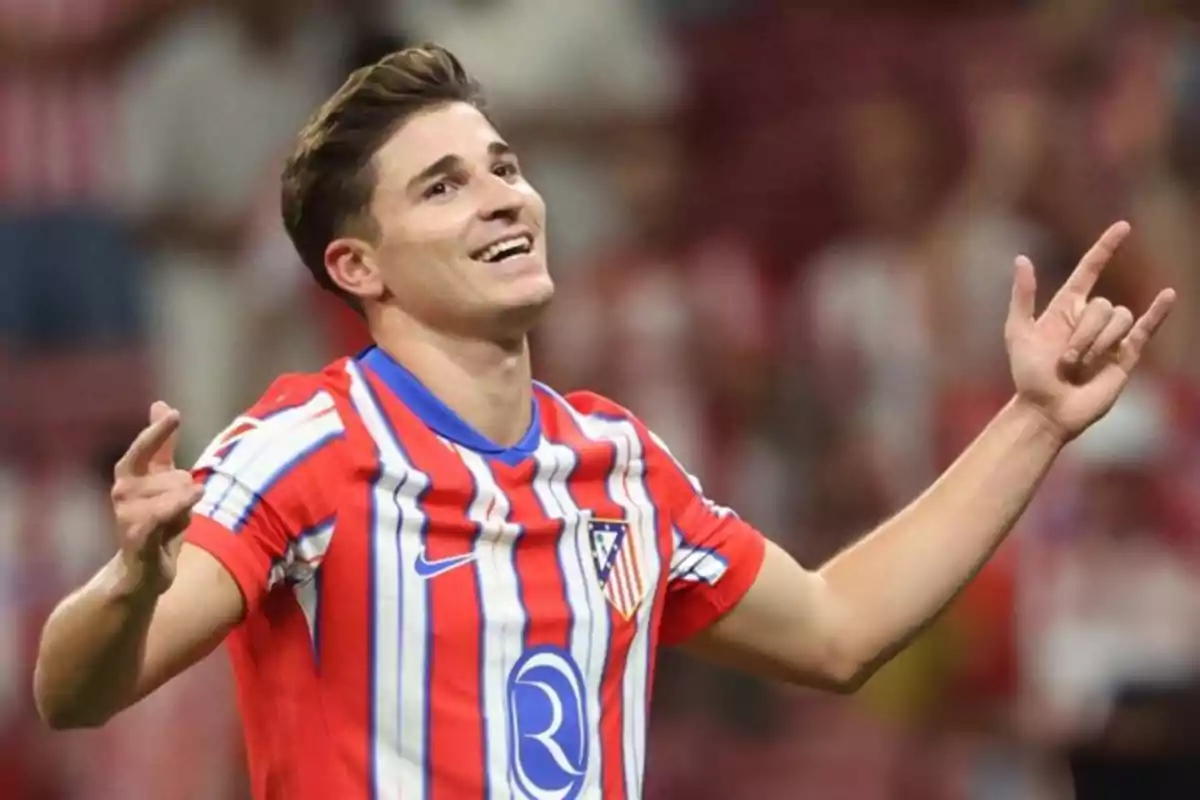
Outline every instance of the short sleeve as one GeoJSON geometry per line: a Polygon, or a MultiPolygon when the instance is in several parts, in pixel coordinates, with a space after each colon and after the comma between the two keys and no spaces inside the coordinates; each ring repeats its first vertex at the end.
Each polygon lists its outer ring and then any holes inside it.
{"type": "Polygon", "coordinates": [[[672,527],[673,548],[668,577],[668,586],[660,636],[665,645],[680,644],[707,628],[736,606],[756,579],[765,555],[765,537],[731,510],[715,503],[705,495],[699,481],[675,460],[661,440],[651,434],[657,457],[656,468],[661,470],[661,492],[672,527]]]}
{"type": "Polygon", "coordinates": [[[332,396],[325,391],[285,392],[272,403],[259,405],[240,417],[214,439],[193,468],[194,477],[204,485],[204,495],[195,508],[185,540],[215,556],[233,576],[245,598],[248,614],[257,608],[268,593],[283,582],[302,582],[314,573],[332,538],[337,507],[334,476],[341,460],[339,448],[345,439],[343,423],[332,396]]]}

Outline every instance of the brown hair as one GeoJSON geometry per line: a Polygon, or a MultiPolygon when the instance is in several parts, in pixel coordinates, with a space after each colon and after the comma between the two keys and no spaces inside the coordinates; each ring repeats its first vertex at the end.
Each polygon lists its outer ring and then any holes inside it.
{"type": "Polygon", "coordinates": [[[398,51],[352,73],[339,90],[319,109],[300,132],[294,151],[283,166],[281,206],[284,224],[301,259],[320,286],[341,296],[359,311],[357,300],[343,293],[330,278],[324,264],[324,251],[333,239],[352,231],[367,238],[376,235],[375,224],[367,212],[377,181],[371,159],[403,123],[416,114],[455,102],[465,102],[482,109],[483,97],[479,87],[452,53],[439,45],[425,44],[398,51]]]}

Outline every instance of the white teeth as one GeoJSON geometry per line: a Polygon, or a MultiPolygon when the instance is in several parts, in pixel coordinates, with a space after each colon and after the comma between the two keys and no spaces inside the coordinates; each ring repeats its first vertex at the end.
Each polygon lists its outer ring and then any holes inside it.
{"type": "Polygon", "coordinates": [[[532,246],[532,241],[530,237],[525,235],[502,240],[492,245],[485,249],[479,258],[485,261],[493,261],[503,253],[515,249],[522,249],[528,251],[532,246]]]}

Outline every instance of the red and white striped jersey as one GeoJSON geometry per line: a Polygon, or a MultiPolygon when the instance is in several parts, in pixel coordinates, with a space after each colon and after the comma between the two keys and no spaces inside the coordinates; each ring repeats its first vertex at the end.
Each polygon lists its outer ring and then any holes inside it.
{"type": "Polygon", "coordinates": [[[518,445],[503,449],[481,437],[381,350],[371,349],[358,358],[338,361],[318,375],[286,376],[212,444],[195,469],[206,490],[187,540],[213,553],[235,577],[247,600],[247,618],[230,638],[256,798],[532,798],[640,798],[646,757],[646,727],[657,648],[687,640],[734,606],[753,583],[764,555],[763,537],[734,514],[711,503],[655,437],[627,410],[586,392],[564,398],[536,384],[533,425],[518,445]]]}
{"type": "MultiPolygon", "coordinates": [[[[109,189],[113,138],[118,99],[117,77],[112,70],[52,70],[36,67],[0,69],[0,206],[33,207],[69,204],[100,198],[109,189]]],[[[50,41],[83,39],[114,24],[143,0],[0,0],[0,16],[6,29],[50,41]]]]}

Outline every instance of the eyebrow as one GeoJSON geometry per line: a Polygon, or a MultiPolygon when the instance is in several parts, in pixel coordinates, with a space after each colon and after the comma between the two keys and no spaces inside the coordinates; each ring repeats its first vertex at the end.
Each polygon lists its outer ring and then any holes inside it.
{"type": "MultiPolygon", "coordinates": [[[[455,154],[447,154],[423,169],[410,180],[407,185],[408,191],[413,192],[422,184],[436,177],[447,174],[461,168],[464,162],[463,158],[455,154]]],[[[507,143],[498,140],[490,143],[487,148],[490,156],[497,157],[510,155],[514,152],[507,143]]]]}

